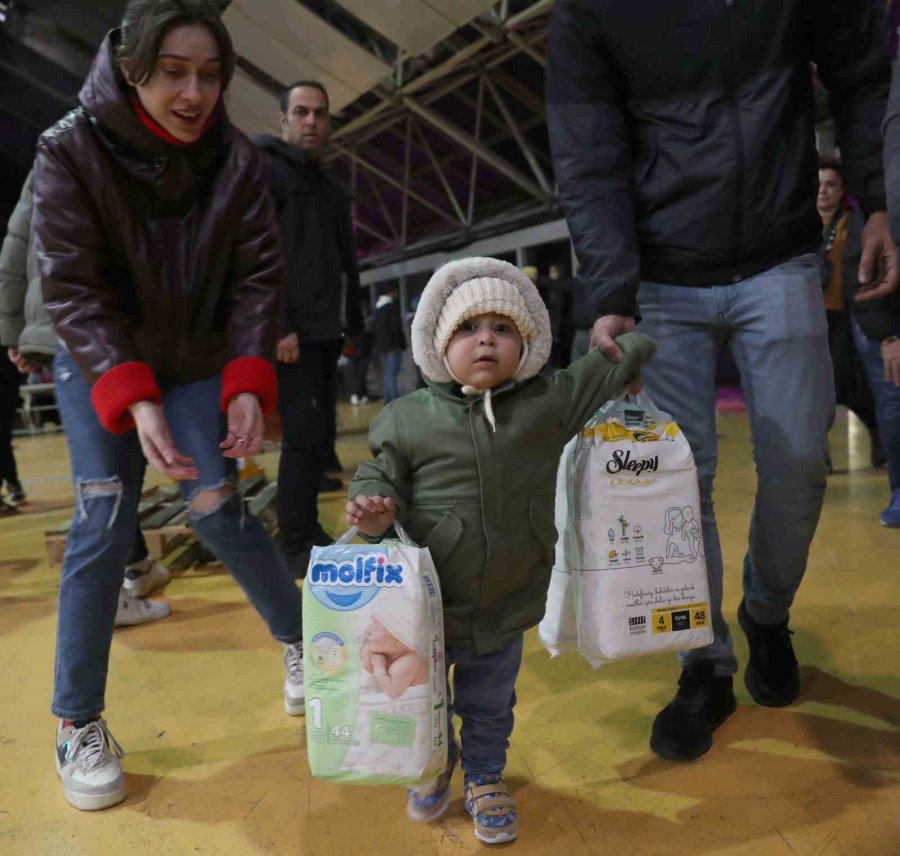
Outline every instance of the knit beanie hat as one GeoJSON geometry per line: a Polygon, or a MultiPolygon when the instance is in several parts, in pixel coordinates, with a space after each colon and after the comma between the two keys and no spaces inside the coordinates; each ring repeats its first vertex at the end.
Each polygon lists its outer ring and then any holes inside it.
{"type": "Polygon", "coordinates": [[[508,317],[513,321],[526,348],[537,336],[537,326],[530,315],[521,292],[513,283],[495,277],[480,277],[466,281],[449,294],[438,317],[434,332],[434,347],[436,355],[443,361],[452,335],[465,320],[482,314],[493,313],[508,317]]]}
{"type": "Polygon", "coordinates": [[[519,383],[538,374],[549,358],[552,344],[552,336],[548,312],[535,286],[528,277],[512,264],[491,258],[474,257],[450,262],[434,273],[423,292],[412,325],[412,348],[414,360],[426,378],[441,383],[456,381],[461,383],[463,395],[483,395],[486,417],[495,431],[496,425],[491,404],[491,391],[464,385],[453,375],[446,357],[447,346],[455,330],[466,320],[477,315],[492,313],[504,315],[514,322],[522,339],[523,351],[518,367],[512,379],[519,383]]]}
{"type": "Polygon", "coordinates": [[[552,337],[548,312],[534,284],[514,265],[497,259],[473,257],[450,262],[435,272],[424,289],[413,321],[411,334],[413,358],[425,377],[435,382],[446,383],[454,380],[445,363],[446,348],[453,333],[463,321],[480,314],[491,312],[507,316],[515,323],[525,346],[523,356],[513,380],[520,382],[537,375],[549,359],[552,343],[552,337]]]}

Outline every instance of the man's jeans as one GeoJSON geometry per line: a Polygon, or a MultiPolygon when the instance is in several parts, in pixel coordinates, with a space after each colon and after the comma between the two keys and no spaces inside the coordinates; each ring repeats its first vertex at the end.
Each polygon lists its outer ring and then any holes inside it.
{"type": "Polygon", "coordinates": [[[876,416],[880,437],[887,461],[890,487],[892,491],[900,490],[900,388],[885,379],[884,368],[880,342],[869,339],[862,332],[855,319],[851,320],[856,348],[864,365],[875,403],[876,416]]]}
{"type": "Polygon", "coordinates": [[[392,401],[400,396],[398,385],[398,379],[402,364],[403,350],[393,350],[381,355],[381,359],[383,372],[383,399],[385,403],[392,401]]]}
{"type": "Polygon", "coordinates": [[[452,717],[454,711],[461,719],[462,765],[466,778],[488,773],[502,773],[506,765],[507,751],[514,723],[513,709],[516,703],[515,684],[521,664],[523,651],[523,637],[519,636],[500,650],[479,657],[470,649],[450,647],[444,649],[450,690],[449,667],[454,664],[452,687],[452,702],[448,703],[448,740],[454,740],[452,717]]]}
{"type": "Polygon", "coordinates": [[[642,283],[639,291],[640,331],[658,339],[659,351],[642,373],[648,391],[660,408],[674,416],[690,443],[698,469],[702,520],[715,640],[710,646],[685,653],[681,660],[713,659],[718,675],[732,674],[737,669],[729,628],[722,614],[723,564],[712,499],[717,460],[715,369],[720,345],[729,345],[739,369],[749,414],[757,476],[757,491],[743,573],[744,596],[750,617],[766,625],[785,621],[806,568],[809,548],[818,523],[826,485],[827,433],[834,416],[834,386],[818,266],[814,254],[803,255],[739,283],[705,288],[642,283]]]}
{"type": "MultiPolygon", "coordinates": [[[[112,633],[126,562],[133,547],[144,464],[136,431],[114,436],[100,425],[90,399],[90,387],[69,355],[60,349],[53,362],[57,397],[68,444],[75,494],[75,508],[65,552],[60,587],[53,714],[64,719],[85,720],[99,715],[105,707],[104,697],[112,633]]],[[[237,493],[205,514],[187,510],[194,533],[229,569],[278,641],[295,642],[301,638],[301,597],[280,555],[260,522],[245,512],[237,493]]],[[[225,436],[225,418],[220,409],[221,376],[170,388],[164,395],[163,407],[176,449],[193,459],[200,473],[198,480],[179,483],[185,504],[198,492],[236,483],[235,461],[224,458],[218,444],[225,436]]]]}

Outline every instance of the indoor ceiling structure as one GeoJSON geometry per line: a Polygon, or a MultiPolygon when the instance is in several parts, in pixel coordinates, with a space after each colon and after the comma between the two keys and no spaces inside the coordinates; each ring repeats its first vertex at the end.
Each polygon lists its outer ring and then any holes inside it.
{"type": "MultiPolygon", "coordinates": [[[[233,122],[248,134],[279,133],[277,96],[284,86],[298,79],[317,79],[327,87],[334,116],[333,145],[327,156],[339,176],[352,189],[358,245],[368,264],[379,264],[557,217],[543,105],[544,47],[553,0],[233,0],[219,3],[240,59],[226,101],[233,122]]],[[[37,135],[74,105],[80,82],[104,33],[119,22],[126,0],[0,0],[0,125],[4,183],[15,173],[18,184],[29,168],[37,135]]]]}

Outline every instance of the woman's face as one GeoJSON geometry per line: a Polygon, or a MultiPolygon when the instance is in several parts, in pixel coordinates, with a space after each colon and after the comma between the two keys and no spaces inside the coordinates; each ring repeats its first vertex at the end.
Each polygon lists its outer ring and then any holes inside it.
{"type": "Polygon", "coordinates": [[[819,189],[817,199],[817,205],[820,215],[830,215],[839,207],[843,199],[845,191],[843,180],[838,172],[832,169],[819,169],[819,189]]]}
{"type": "Polygon", "coordinates": [[[181,142],[192,143],[199,139],[221,94],[221,61],[218,43],[209,29],[201,24],[186,24],[171,29],[163,39],[153,73],[146,83],[136,85],[136,91],[143,107],[157,123],[181,142]]]}

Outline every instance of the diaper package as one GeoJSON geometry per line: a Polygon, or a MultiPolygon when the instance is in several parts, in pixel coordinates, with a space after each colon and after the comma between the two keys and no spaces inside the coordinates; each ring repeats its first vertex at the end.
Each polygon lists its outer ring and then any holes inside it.
{"type": "Polygon", "coordinates": [[[333,781],[387,784],[417,784],[434,778],[447,766],[447,720],[442,611],[438,579],[428,550],[395,539],[375,545],[337,544],[313,550],[303,590],[304,663],[308,757],[312,775],[333,781]]]}
{"type": "Polygon", "coordinates": [[[577,648],[594,667],[607,661],[664,650],[702,647],[712,642],[708,584],[700,518],[699,490],[692,452],[678,425],[656,408],[645,392],[632,401],[611,401],[583,428],[561,459],[557,499],[557,526],[560,534],[546,615],[539,632],[551,655],[572,648],[573,634],[577,648]]]}

